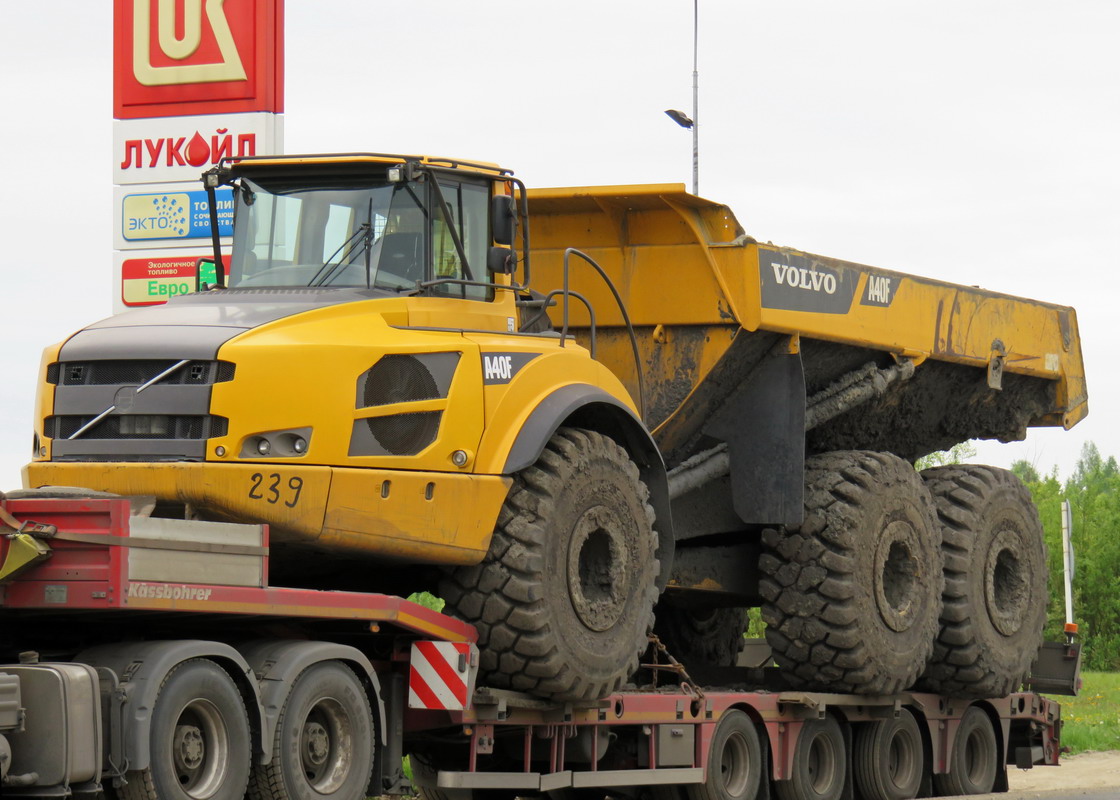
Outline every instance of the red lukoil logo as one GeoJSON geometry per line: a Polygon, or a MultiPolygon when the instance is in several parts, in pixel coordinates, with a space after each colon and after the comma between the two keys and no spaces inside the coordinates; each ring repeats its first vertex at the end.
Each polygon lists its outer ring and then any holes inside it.
{"type": "Polygon", "coordinates": [[[283,23],[283,0],[115,0],[114,116],[120,119],[261,111],[282,112],[283,23]]]}

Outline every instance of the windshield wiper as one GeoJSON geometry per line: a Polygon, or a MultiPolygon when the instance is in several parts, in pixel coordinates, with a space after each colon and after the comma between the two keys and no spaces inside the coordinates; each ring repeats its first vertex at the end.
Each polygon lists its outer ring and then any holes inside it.
{"type": "Polygon", "coordinates": [[[360,239],[367,253],[367,261],[369,249],[373,239],[372,225],[363,222],[357,230],[336,249],[321,266],[308,283],[308,287],[323,286],[329,278],[331,278],[337,269],[345,264],[356,252],[358,242],[360,239]],[[336,255],[340,258],[335,262],[336,255]]]}

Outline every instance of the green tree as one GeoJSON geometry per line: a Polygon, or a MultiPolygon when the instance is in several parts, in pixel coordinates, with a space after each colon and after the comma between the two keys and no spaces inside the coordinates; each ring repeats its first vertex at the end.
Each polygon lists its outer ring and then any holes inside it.
{"type": "Polygon", "coordinates": [[[977,449],[972,441],[965,441],[955,445],[947,451],[936,451],[920,458],[915,463],[915,467],[918,471],[933,467],[964,463],[977,455],[977,449]]]}

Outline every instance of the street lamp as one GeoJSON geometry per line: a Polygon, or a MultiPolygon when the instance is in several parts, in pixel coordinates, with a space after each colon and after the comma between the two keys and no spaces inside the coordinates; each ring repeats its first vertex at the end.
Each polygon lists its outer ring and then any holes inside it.
{"type": "Polygon", "coordinates": [[[698,0],[693,0],[694,10],[694,34],[692,86],[693,90],[693,105],[691,118],[679,110],[671,109],[664,111],[668,116],[681,127],[692,130],[693,152],[693,194],[698,194],[698,0]]]}

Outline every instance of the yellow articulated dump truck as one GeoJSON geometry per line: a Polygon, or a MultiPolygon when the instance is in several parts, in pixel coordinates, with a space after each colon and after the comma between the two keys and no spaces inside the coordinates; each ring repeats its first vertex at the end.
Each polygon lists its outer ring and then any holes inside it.
{"type": "Polygon", "coordinates": [[[232,256],[215,255],[217,282],[162,306],[130,311],[91,325],[44,352],[32,459],[23,476],[32,496],[71,487],[138,498],[133,509],[150,516],[270,525],[271,582],[285,586],[404,594],[431,589],[478,631],[485,684],[567,701],[590,701],[616,690],[633,676],[651,631],[691,670],[730,665],[740,656],[746,608],[761,606],[773,657],[788,687],[882,695],[913,687],[967,697],[1004,695],[1023,682],[1039,647],[1045,608],[1046,554],[1039,523],[1026,490],[1007,471],[971,465],[914,471],[916,458],[972,438],[1021,439],[1029,426],[1072,426],[1087,413],[1086,389],[1074,310],[759,243],[745,234],[728,208],[667,185],[527,190],[512,173],[493,165],[430,157],[348,154],[227,159],[203,177],[208,189],[231,185],[236,201],[232,256]]]}

